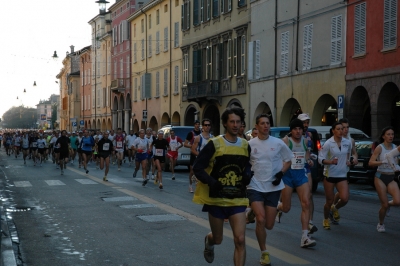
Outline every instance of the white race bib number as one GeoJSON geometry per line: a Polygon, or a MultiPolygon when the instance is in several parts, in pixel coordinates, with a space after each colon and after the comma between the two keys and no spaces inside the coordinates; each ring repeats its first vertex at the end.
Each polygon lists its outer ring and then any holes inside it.
{"type": "Polygon", "coordinates": [[[155,154],[155,156],[163,156],[164,154],[164,150],[162,149],[156,149],[155,154]]]}
{"type": "Polygon", "coordinates": [[[32,148],[33,146],[34,148],[37,147],[37,142],[33,142],[32,144],[32,148]]]}
{"type": "Polygon", "coordinates": [[[291,169],[304,169],[305,165],[305,152],[293,152],[294,156],[291,161],[291,169]]]}
{"type": "Polygon", "coordinates": [[[122,141],[117,141],[116,145],[118,149],[124,148],[123,147],[122,141]]]}
{"type": "Polygon", "coordinates": [[[104,143],[103,146],[103,151],[109,151],[110,146],[109,143],[104,143]]]}

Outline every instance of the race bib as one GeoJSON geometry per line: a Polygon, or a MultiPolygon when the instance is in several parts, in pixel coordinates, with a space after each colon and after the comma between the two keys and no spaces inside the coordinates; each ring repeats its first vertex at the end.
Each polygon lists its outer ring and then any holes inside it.
{"type": "Polygon", "coordinates": [[[110,146],[109,143],[104,143],[103,146],[103,150],[105,151],[109,151],[110,146]]]}
{"type": "Polygon", "coordinates": [[[33,142],[32,145],[32,147],[37,147],[37,142],[33,142]]]}
{"type": "Polygon", "coordinates": [[[305,160],[305,152],[293,152],[294,156],[291,161],[291,169],[302,169],[304,168],[305,160]]]}
{"type": "Polygon", "coordinates": [[[176,143],[171,143],[170,145],[171,151],[176,151],[176,147],[177,147],[176,143]]]}
{"type": "Polygon", "coordinates": [[[119,149],[123,147],[122,141],[117,141],[116,145],[117,149],[118,147],[119,149]]]}
{"type": "Polygon", "coordinates": [[[164,156],[164,150],[162,149],[156,149],[155,152],[155,156],[164,156]]]}

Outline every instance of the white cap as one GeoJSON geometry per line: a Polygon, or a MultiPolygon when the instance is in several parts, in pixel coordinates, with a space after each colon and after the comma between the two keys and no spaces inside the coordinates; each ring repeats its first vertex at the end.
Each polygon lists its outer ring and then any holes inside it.
{"type": "Polygon", "coordinates": [[[310,120],[310,118],[308,114],[307,113],[303,113],[298,115],[298,119],[302,120],[300,121],[310,120]]]}

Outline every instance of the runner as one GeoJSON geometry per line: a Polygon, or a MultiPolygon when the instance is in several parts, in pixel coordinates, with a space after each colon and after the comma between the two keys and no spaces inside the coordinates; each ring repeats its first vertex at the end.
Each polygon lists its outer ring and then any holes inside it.
{"type": "Polygon", "coordinates": [[[22,140],[21,139],[21,135],[20,137],[19,131],[18,131],[15,136],[14,141],[15,157],[16,159],[19,155],[20,149],[22,140]]]}
{"type": "Polygon", "coordinates": [[[348,203],[349,197],[349,188],[347,178],[348,166],[350,166],[350,156],[352,148],[351,143],[349,140],[342,137],[343,131],[342,123],[336,122],[332,126],[332,137],[326,141],[323,147],[319,152],[318,160],[320,164],[324,165],[324,186],[326,201],[324,207],[324,216],[323,225],[324,229],[329,230],[330,228],[330,224],[328,218],[329,217],[333,224],[338,224],[340,219],[339,209],[343,207],[348,203]],[[339,194],[339,201],[334,205],[334,188],[336,188],[339,194]]]}
{"type": "Polygon", "coordinates": [[[168,143],[169,143],[170,149],[167,154],[167,155],[170,159],[170,169],[172,173],[172,180],[175,180],[174,168],[176,164],[178,156],[178,150],[183,146],[182,142],[183,143],[182,139],[178,136],[175,136],[175,132],[172,128],[170,131],[170,135],[167,139],[168,143]]]}
{"type": "Polygon", "coordinates": [[[70,137],[71,149],[71,165],[75,164],[74,163],[77,151],[77,147],[79,143],[78,140],[78,138],[75,131],[73,133],[72,131],[72,136],[70,137]]]}
{"type": "Polygon", "coordinates": [[[145,131],[146,130],[142,129],[139,132],[139,137],[135,139],[134,144],[130,147],[136,152],[135,161],[135,169],[133,174],[133,178],[135,178],[141,164],[142,168],[142,175],[143,181],[142,186],[146,185],[148,181],[146,177],[147,161],[148,152],[149,148],[149,144],[147,138],[145,138],[145,131]]]}
{"type": "Polygon", "coordinates": [[[280,192],[285,187],[281,180],[284,174],[290,167],[293,154],[286,144],[280,139],[269,135],[270,129],[270,120],[268,114],[261,114],[256,117],[256,127],[258,130],[258,136],[250,140],[249,144],[251,148],[250,162],[254,173],[250,183],[247,187],[247,195],[249,199],[252,211],[249,214],[250,216],[255,215],[256,219],[256,227],[255,232],[261,252],[260,265],[270,265],[270,258],[269,253],[266,247],[266,238],[267,236],[266,229],[272,230],[275,222],[275,217],[277,213],[277,208],[280,192]]]}
{"type": "Polygon", "coordinates": [[[251,138],[256,138],[258,136],[258,132],[257,128],[253,128],[251,134],[251,138]]]}
{"type": "Polygon", "coordinates": [[[82,152],[82,162],[84,169],[87,175],[89,172],[89,170],[87,168],[88,161],[90,158],[92,154],[92,147],[95,145],[94,140],[92,136],[90,136],[88,130],[84,130],[84,135],[81,140],[79,146],[81,148],[82,152]]]}
{"type": "MultiPolygon", "coordinates": [[[[314,162],[313,160],[311,166],[307,161],[305,164],[305,169],[307,174],[308,182],[310,190],[309,194],[310,196],[309,203],[309,214],[310,214],[308,227],[309,233],[309,234],[313,234],[314,232],[318,231],[318,228],[313,224],[314,204],[312,191],[313,183],[311,172],[311,168],[314,162]]],[[[300,119],[303,123],[304,130],[302,135],[306,138],[307,142],[307,149],[309,152],[311,157],[311,152],[313,149],[313,144],[312,133],[308,131],[309,124],[311,119],[307,113],[303,113],[298,115],[298,119],[300,119]]]]}
{"type": "Polygon", "coordinates": [[[374,184],[382,207],[379,210],[379,222],[377,225],[377,232],[385,232],[385,227],[384,222],[385,216],[389,216],[390,208],[393,206],[400,206],[400,193],[399,186],[395,181],[396,177],[399,182],[398,177],[400,168],[398,164],[398,159],[393,159],[400,154],[399,150],[400,148],[393,144],[394,134],[394,128],[389,126],[384,128],[381,133],[379,140],[380,144],[375,148],[374,152],[369,161],[369,166],[374,167],[378,167],[374,180],[374,184]],[[392,200],[389,201],[387,194],[392,195],[392,200]]]}
{"type": "Polygon", "coordinates": [[[11,154],[11,148],[12,142],[12,138],[10,134],[11,133],[7,133],[5,139],[5,145],[6,153],[9,157],[11,154]]]}
{"type": "MultiPolygon", "coordinates": [[[[194,129],[190,132],[187,135],[186,139],[184,143],[184,147],[191,149],[192,146],[195,138],[197,136],[201,133],[200,128],[200,122],[199,120],[195,120],[194,123],[194,129]]],[[[193,168],[193,164],[196,158],[196,156],[195,155],[191,153],[190,157],[189,174],[189,192],[193,194],[193,190],[192,183],[196,181],[196,177],[194,175],[193,168]]]]}
{"type": "Polygon", "coordinates": [[[302,232],[301,245],[304,248],[316,246],[316,241],[311,239],[308,235],[309,231],[308,224],[309,226],[310,210],[310,189],[305,167],[305,161],[312,167],[314,162],[310,158],[310,152],[307,146],[308,141],[303,136],[303,122],[299,119],[293,119],[290,124],[290,137],[286,136],[282,139],[289,148],[293,152],[294,158],[292,158],[291,166],[282,177],[285,187],[282,191],[281,194],[282,201],[277,206],[278,211],[289,212],[291,205],[291,200],[294,189],[296,190],[300,201],[302,210],[301,215],[302,232]]]}
{"type": "Polygon", "coordinates": [[[67,134],[68,133],[64,130],[62,130],[61,135],[62,136],[58,138],[55,144],[56,148],[57,146],[59,150],[59,163],[61,171],[61,175],[65,174],[64,173],[64,169],[66,169],[66,165],[68,162],[69,155],[70,139],[66,136],[67,134]]]}
{"type": "Polygon", "coordinates": [[[194,172],[199,181],[194,196],[193,201],[199,204],[203,204],[203,212],[208,212],[208,215],[211,232],[205,236],[205,240],[204,258],[208,263],[212,263],[214,259],[214,245],[220,245],[223,237],[224,219],[229,219],[233,234],[234,244],[234,265],[244,265],[246,256],[245,233],[246,222],[245,211],[248,202],[245,189],[250,180],[250,176],[245,174],[245,168],[249,169],[249,160],[250,148],[247,141],[237,136],[240,125],[244,118],[244,111],[240,108],[227,108],[223,113],[221,117],[222,123],[226,131],[224,135],[212,138],[200,152],[195,161],[193,167],[194,172]]]}
{"type": "Polygon", "coordinates": [[[152,142],[150,146],[150,150],[152,150],[154,146],[154,156],[155,166],[157,169],[157,176],[155,180],[154,179],[154,184],[159,185],[159,189],[163,189],[162,178],[162,170],[164,166],[165,160],[166,150],[170,149],[169,144],[167,140],[163,138],[163,131],[159,131],[158,134],[158,138],[152,142]]]}
{"type": "MultiPolygon", "coordinates": [[[[113,143],[113,146],[116,147],[115,136],[116,136],[113,129],[111,129],[111,130],[108,137],[113,143]]],[[[116,159],[116,153],[115,148],[112,152],[111,150],[110,160],[114,166],[116,159]]]]}
{"type": "MultiPolygon", "coordinates": [[[[154,154],[152,149],[149,149],[148,152],[148,156],[147,161],[148,159],[147,166],[147,174],[146,178],[149,179],[150,169],[152,173],[151,179],[154,180],[155,178],[155,174],[154,176],[155,171],[154,158],[154,154]]],[[[156,139],[153,134],[153,132],[151,128],[147,128],[146,131],[146,135],[145,137],[147,138],[149,146],[150,146],[155,139],[156,139]]]]}
{"type": "Polygon", "coordinates": [[[104,132],[103,138],[97,143],[100,160],[100,169],[103,170],[105,163],[105,170],[104,174],[103,181],[108,181],[107,177],[108,171],[109,173],[110,156],[111,152],[114,148],[112,141],[108,138],[109,133],[108,132],[104,132]]]}
{"type": "Polygon", "coordinates": [[[124,146],[125,140],[123,135],[122,134],[121,128],[118,128],[117,131],[117,135],[116,133],[115,140],[116,144],[115,149],[117,158],[117,162],[118,170],[119,172],[121,170],[122,160],[123,160],[124,146]]]}
{"type": "Polygon", "coordinates": [[[41,133],[39,136],[38,142],[37,140],[38,152],[40,165],[38,166],[42,166],[42,162],[44,161],[45,157],[45,151],[46,141],[41,133]]]}
{"type": "Polygon", "coordinates": [[[50,142],[50,146],[51,144],[53,148],[53,163],[57,164],[56,165],[56,169],[59,169],[59,156],[60,150],[58,145],[56,145],[56,142],[58,138],[58,134],[56,133],[54,133],[50,142]]]}
{"type": "Polygon", "coordinates": [[[28,155],[29,151],[29,136],[27,132],[24,132],[22,138],[22,148],[24,164],[26,164],[26,159],[28,155]]]}
{"type": "Polygon", "coordinates": [[[79,144],[81,141],[83,137],[83,132],[81,131],[80,130],[77,138],[78,143],[77,146],[78,160],[79,166],[77,167],[81,168],[82,166],[83,158],[82,154],[82,150],[79,144]]]}
{"type": "Polygon", "coordinates": [[[131,166],[134,161],[135,151],[130,148],[133,144],[134,140],[137,138],[133,130],[130,130],[130,134],[126,136],[125,141],[126,139],[126,149],[128,150],[128,154],[129,166],[131,166]]]}
{"type": "Polygon", "coordinates": [[[36,163],[39,158],[38,152],[37,141],[39,138],[37,133],[33,133],[30,139],[31,148],[32,156],[34,164],[35,167],[36,165],[36,163]]]}

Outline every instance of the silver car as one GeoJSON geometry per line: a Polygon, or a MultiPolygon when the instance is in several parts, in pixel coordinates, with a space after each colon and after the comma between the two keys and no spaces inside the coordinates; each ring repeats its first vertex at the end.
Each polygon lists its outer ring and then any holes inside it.
{"type": "MultiPolygon", "coordinates": [[[[183,144],[184,143],[189,132],[193,131],[195,127],[191,126],[172,126],[168,125],[163,127],[160,130],[164,132],[164,138],[168,138],[170,134],[170,130],[173,129],[175,132],[175,136],[179,136],[182,140],[183,144]]],[[[189,169],[190,161],[190,156],[191,152],[189,148],[183,147],[181,147],[178,151],[177,165],[186,165],[189,169]]],[[[166,158],[164,171],[170,171],[170,161],[168,155],[166,158]]]]}

